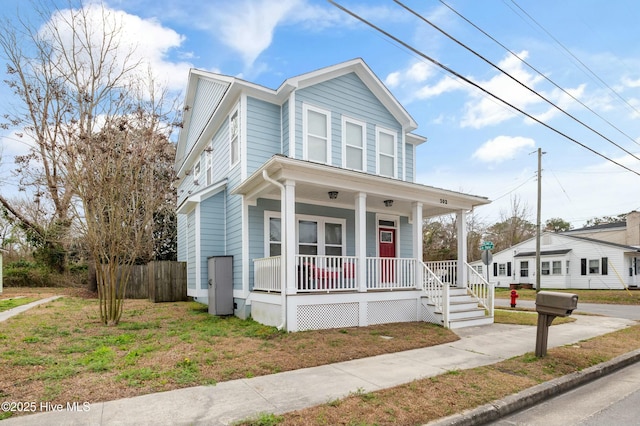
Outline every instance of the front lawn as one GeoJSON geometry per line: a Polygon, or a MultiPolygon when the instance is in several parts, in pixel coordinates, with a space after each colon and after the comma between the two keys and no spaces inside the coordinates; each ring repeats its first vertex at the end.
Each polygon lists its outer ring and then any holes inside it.
{"type": "MultiPolygon", "coordinates": [[[[0,399],[4,401],[46,401],[63,404],[69,401],[97,402],[240,378],[245,378],[451,342],[458,339],[454,333],[439,326],[420,322],[292,333],[285,333],[249,320],[241,320],[235,317],[220,318],[209,315],[206,306],[193,302],[183,302],[154,304],[145,300],[126,300],[122,323],[116,327],[107,327],[100,324],[97,299],[66,296],[55,301],[35,307],[0,324],[0,399]]],[[[39,293],[41,297],[52,295],[39,293]]]]}

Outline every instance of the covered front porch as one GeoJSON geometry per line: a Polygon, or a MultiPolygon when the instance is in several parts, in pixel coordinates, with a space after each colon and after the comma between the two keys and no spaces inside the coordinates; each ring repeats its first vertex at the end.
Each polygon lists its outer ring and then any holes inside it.
{"type": "Polygon", "coordinates": [[[369,174],[276,155],[232,192],[242,195],[248,223],[254,223],[255,232],[245,231],[253,238],[247,239],[243,289],[252,317],[260,322],[293,331],[309,329],[356,326],[405,321],[429,321],[454,328],[454,310],[465,311],[461,315],[476,319],[493,319],[492,287],[466,263],[466,215],[475,206],[488,203],[484,198],[369,174]],[[423,263],[423,219],[453,213],[457,218],[458,260],[423,263]],[[261,240],[257,230],[259,225],[264,227],[261,240]],[[459,299],[453,307],[452,297],[459,299]]]}

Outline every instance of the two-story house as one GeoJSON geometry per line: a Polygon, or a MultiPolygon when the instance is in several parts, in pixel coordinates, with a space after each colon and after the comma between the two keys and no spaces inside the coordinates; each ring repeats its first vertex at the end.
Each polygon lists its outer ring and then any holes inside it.
{"type": "Polygon", "coordinates": [[[416,148],[427,139],[412,132],[418,125],[362,60],[357,59],[291,78],[274,90],[232,77],[197,70],[190,71],[183,124],[177,148],[176,167],[179,179],[178,196],[178,258],[187,262],[188,295],[209,305],[209,311],[246,317],[291,331],[425,320],[451,327],[492,322],[492,288],[466,264],[466,212],[489,202],[487,198],[416,184],[416,148]],[[458,260],[428,264],[423,263],[422,222],[426,218],[454,213],[458,216],[458,260]],[[212,291],[212,286],[227,287],[228,293],[212,291]],[[454,310],[450,297],[459,297],[454,310]]]}

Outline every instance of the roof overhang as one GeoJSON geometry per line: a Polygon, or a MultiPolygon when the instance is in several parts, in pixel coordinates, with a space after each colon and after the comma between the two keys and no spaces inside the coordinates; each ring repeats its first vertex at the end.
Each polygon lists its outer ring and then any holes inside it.
{"type": "Polygon", "coordinates": [[[228,180],[224,179],[205,189],[189,196],[179,205],[176,211],[179,214],[185,214],[191,211],[199,204],[203,201],[225,190],[227,186],[227,181],[228,180]]]}
{"type": "Polygon", "coordinates": [[[428,218],[456,212],[463,210],[468,211],[478,206],[490,203],[487,198],[369,174],[277,155],[273,157],[239,186],[232,190],[232,194],[243,195],[248,203],[253,204],[260,198],[280,199],[280,189],[263,178],[263,170],[271,178],[281,183],[290,182],[295,183],[296,201],[352,209],[357,195],[362,193],[366,194],[367,210],[395,214],[411,216],[414,203],[423,203],[423,217],[428,218]],[[337,199],[329,199],[328,191],[338,191],[337,199]],[[393,200],[393,206],[385,206],[385,200],[393,200]]]}

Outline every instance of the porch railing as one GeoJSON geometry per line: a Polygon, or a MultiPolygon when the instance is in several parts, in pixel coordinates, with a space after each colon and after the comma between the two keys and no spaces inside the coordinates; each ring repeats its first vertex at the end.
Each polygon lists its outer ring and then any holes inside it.
{"type": "MultiPolygon", "coordinates": [[[[295,259],[296,287],[298,292],[326,292],[355,291],[359,290],[358,281],[358,259],[354,256],[330,256],[296,255],[295,259]]],[[[366,258],[365,269],[366,275],[365,280],[367,290],[396,290],[420,288],[420,284],[416,282],[415,259],[407,258],[375,258],[366,258]]],[[[280,292],[282,279],[281,272],[282,264],[280,256],[254,259],[254,290],[273,292],[280,292]]]]}
{"type": "Polygon", "coordinates": [[[305,255],[296,255],[296,271],[297,291],[302,292],[325,291],[350,291],[357,290],[357,279],[356,281],[358,258],[350,256],[327,256],[305,255]]]}
{"type": "Polygon", "coordinates": [[[409,289],[416,288],[417,284],[415,278],[415,259],[409,258],[366,257],[367,289],[385,289],[389,290],[398,289],[409,289]]]}
{"type": "MultiPolygon", "coordinates": [[[[434,304],[436,311],[440,311],[443,316],[443,323],[448,325],[449,317],[449,293],[450,287],[448,283],[444,284],[439,275],[429,268],[428,264],[434,262],[421,262],[423,270],[422,276],[423,280],[422,284],[422,288],[430,302],[434,304]]],[[[436,262],[440,264],[444,262],[436,262]]]]}
{"type": "Polygon", "coordinates": [[[488,315],[492,317],[494,316],[494,291],[493,284],[488,282],[473,268],[467,263],[464,264],[467,269],[467,279],[468,281],[467,286],[469,291],[478,299],[481,306],[488,311],[488,315]]]}
{"type": "Polygon", "coordinates": [[[435,276],[437,276],[440,281],[447,284],[451,286],[456,285],[457,281],[457,270],[458,260],[448,260],[446,261],[430,261],[424,262],[427,268],[429,268],[435,276]]]}
{"type": "Polygon", "coordinates": [[[280,292],[282,279],[281,274],[281,256],[274,256],[272,257],[256,259],[254,261],[254,290],[258,290],[270,292],[280,292]]]}

